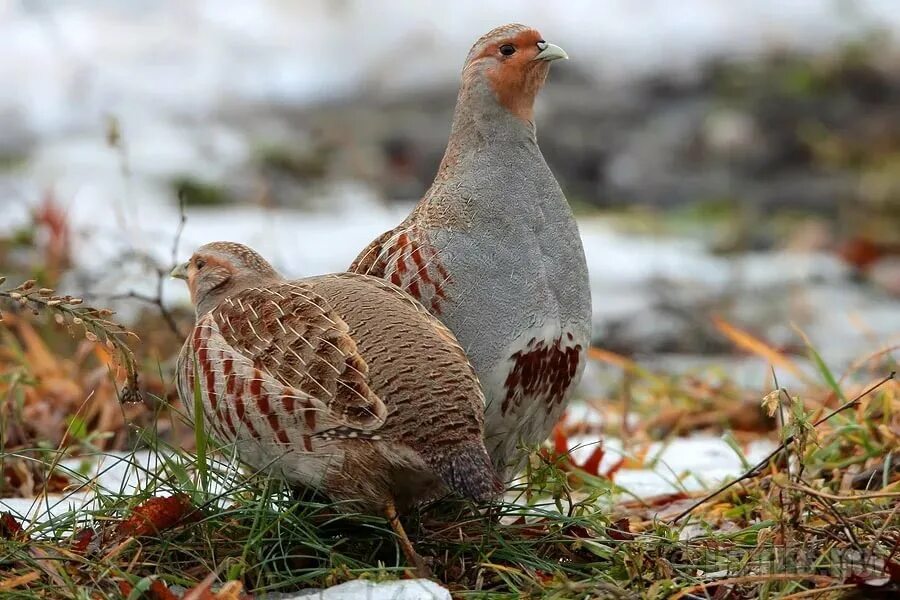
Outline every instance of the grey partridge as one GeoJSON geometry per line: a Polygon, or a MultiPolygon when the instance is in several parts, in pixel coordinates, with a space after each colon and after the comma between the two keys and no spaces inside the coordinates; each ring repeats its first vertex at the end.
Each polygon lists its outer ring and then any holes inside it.
{"type": "Polygon", "coordinates": [[[567,57],[560,47],[547,43],[536,30],[522,25],[508,25],[492,30],[474,44],[465,63],[450,138],[433,184],[401,225],[381,235],[360,253],[348,270],[383,277],[410,293],[454,332],[476,370],[486,396],[485,423],[486,446],[498,470],[506,478],[515,473],[523,456],[519,449],[543,442],[557,422],[583,372],[591,330],[591,297],[584,252],[575,218],[537,143],[533,111],[534,99],[545,81],[551,61],[567,57]]]}
{"type": "Polygon", "coordinates": [[[188,262],[176,268],[173,275],[187,280],[198,320],[179,355],[176,387],[189,412],[193,411],[195,384],[200,393],[205,421],[214,437],[235,447],[240,458],[253,467],[270,470],[292,482],[319,489],[346,508],[386,514],[399,535],[403,549],[421,571],[425,570],[396,517],[396,507],[405,508],[448,490],[476,500],[487,500],[502,490],[483,443],[483,395],[475,374],[453,334],[409,295],[383,280],[359,274],[338,274],[287,281],[258,254],[244,245],[217,241],[199,248],[188,262]]]}

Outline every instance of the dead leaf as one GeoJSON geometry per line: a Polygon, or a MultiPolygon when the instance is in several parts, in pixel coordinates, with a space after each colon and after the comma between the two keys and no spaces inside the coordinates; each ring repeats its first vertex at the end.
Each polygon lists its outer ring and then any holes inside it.
{"type": "Polygon", "coordinates": [[[172,527],[183,521],[193,510],[193,506],[187,496],[180,494],[167,497],[156,497],[148,499],[133,509],[131,515],[119,524],[115,531],[119,537],[138,537],[148,535],[155,535],[164,530],[172,527]]]}
{"type": "Polygon", "coordinates": [[[0,539],[15,540],[20,540],[27,539],[27,535],[19,522],[12,514],[7,511],[3,511],[0,515],[0,539]]]}
{"type": "Polygon", "coordinates": [[[797,366],[795,362],[777,350],[767,343],[752,335],[748,332],[738,328],[719,317],[713,315],[712,320],[715,327],[738,347],[764,358],[771,364],[789,371],[807,384],[811,383],[805,373],[797,366]]]}
{"type": "Polygon", "coordinates": [[[90,544],[95,539],[96,533],[91,528],[85,528],[76,532],[71,539],[71,550],[78,554],[82,554],[86,553],[90,544]]]}
{"type": "Polygon", "coordinates": [[[626,541],[635,539],[638,536],[632,532],[630,522],[628,518],[621,518],[614,522],[611,526],[606,528],[606,532],[609,537],[615,540],[626,541]]]}
{"type": "Polygon", "coordinates": [[[761,407],[765,410],[769,417],[773,417],[780,406],[780,397],[781,393],[780,390],[774,390],[765,395],[761,402],[761,407]]]}
{"type": "Polygon", "coordinates": [[[0,582],[0,591],[5,591],[14,589],[40,579],[41,575],[38,571],[32,571],[32,572],[6,579],[0,582]]]}
{"type": "Polygon", "coordinates": [[[889,576],[891,582],[896,583],[900,583],[900,563],[899,563],[889,559],[885,561],[885,571],[889,576]]]}
{"type": "Polygon", "coordinates": [[[155,600],[178,600],[178,596],[171,592],[162,580],[158,579],[154,579],[150,585],[146,595],[155,600]]]}

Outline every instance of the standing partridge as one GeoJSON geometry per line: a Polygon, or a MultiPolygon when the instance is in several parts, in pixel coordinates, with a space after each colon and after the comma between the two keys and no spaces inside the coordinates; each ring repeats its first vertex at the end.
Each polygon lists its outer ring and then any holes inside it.
{"type": "Polygon", "coordinates": [[[241,460],[256,468],[270,470],[292,482],[319,489],[348,508],[370,512],[385,512],[401,539],[403,549],[420,570],[424,568],[398,523],[395,511],[440,494],[445,487],[465,497],[485,501],[502,490],[483,442],[483,396],[476,375],[454,336],[417,301],[393,285],[373,277],[347,273],[287,281],[253,250],[237,243],[217,242],[200,247],[188,262],[176,268],[172,275],[187,280],[198,320],[178,359],[176,387],[191,416],[197,387],[209,431],[226,444],[233,444],[241,460]]]}
{"type": "Polygon", "coordinates": [[[401,225],[381,235],[360,253],[348,270],[383,277],[410,293],[454,332],[474,366],[486,396],[485,420],[486,446],[498,470],[505,478],[514,474],[522,460],[521,447],[536,445],[545,439],[563,411],[583,371],[591,326],[591,297],[584,253],[574,215],[537,145],[533,111],[534,98],[546,79],[551,61],[568,57],[562,49],[546,42],[536,30],[520,25],[504,25],[486,34],[471,48],[464,69],[448,145],[432,186],[401,225]]]}

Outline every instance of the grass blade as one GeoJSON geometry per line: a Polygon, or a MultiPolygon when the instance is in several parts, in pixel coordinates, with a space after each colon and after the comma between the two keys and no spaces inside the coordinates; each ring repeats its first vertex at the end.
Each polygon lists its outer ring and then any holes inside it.
{"type": "Polygon", "coordinates": [[[847,400],[831,371],[826,364],[807,336],[796,324],[792,324],[792,326],[802,338],[807,347],[811,359],[815,364],[818,370],[829,387],[835,394],[838,399],[844,404],[847,400]]]}
{"type": "Polygon", "coordinates": [[[194,372],[193,407],[194,432],[196,448],[196,455],[197,467],[199,475],[200,485],[203,492],[208,492],[207,440],[204,430],[204,413],[199,375],[199,371],[196,359],[195,357],[193,362],[194,372]]]}

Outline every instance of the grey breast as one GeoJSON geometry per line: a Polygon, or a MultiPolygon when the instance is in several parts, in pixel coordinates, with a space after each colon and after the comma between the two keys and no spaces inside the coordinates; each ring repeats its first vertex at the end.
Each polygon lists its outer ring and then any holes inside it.
{"type": "Polygon", "coordinates": [[[470,196],[465,208],[469,225],[465,230],[434,229],[428,234],[453,278],[448,287],[450,302],[441,318],[456,334],[478,372],[483,373],[503,359],[510,341],[526,330],[550,321],[582,333],[583,341],[590,335],[590,297],[584,253],[574,217],[555,179],[536,148],[518,147],[503,155],[504,165],[485,155],[471,164],[473,180],[485,183],[466,192],[470,196]],[[507,160],[527,162],[530,167],[521,169],[504,168],[507,160]]]}

